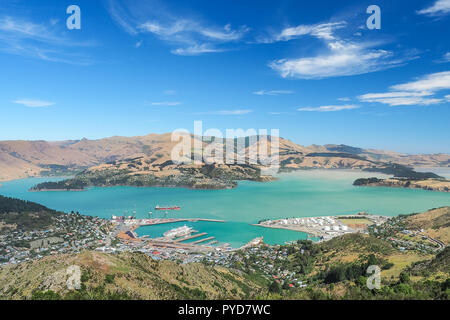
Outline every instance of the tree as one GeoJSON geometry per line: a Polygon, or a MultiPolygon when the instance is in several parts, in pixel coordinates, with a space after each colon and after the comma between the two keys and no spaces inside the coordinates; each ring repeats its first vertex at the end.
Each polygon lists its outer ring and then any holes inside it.
{"type": "Polygon", "coordinates": [[[401,272],[399,277],[400,283],[408,283],[410,282],[410,278],[408,274],[405,272],[401,272]]]}
{"type": "Polygon", "coordinates": [[[270,284],[269,288],[269,292],[274,293],[279,293],[281,292],[281,288],[278,282],[274,281],[270,284]]]}

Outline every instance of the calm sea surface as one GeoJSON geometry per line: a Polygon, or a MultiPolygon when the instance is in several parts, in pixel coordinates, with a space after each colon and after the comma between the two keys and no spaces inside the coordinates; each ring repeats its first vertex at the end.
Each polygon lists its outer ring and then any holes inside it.
{"type": "MultiPolygon", "coordinates": [[[[235,247],[239,246],[258,236],[264,236],[264,241],[271,244],[300,239],[306,239],[306,234],[300,232],[262,228],[249,225],[265,218],[299,217],[332,215],[356,213],[360,211],[389,216],[422,211],[441,206],[450,206],[450,193],[394,188],[370,187],[353,187],[352,182],[359,177],[373,176],[375,174],[341,170],[332,171],[310,170],[280,175],[277,181],[263,183],[244,181],[239,183],[238,188],[227,190],[193,190],[181,188],[96,187],[83,191],[73,192],[67,191],[33,192],[26,191],[32,186],[43,181],[55,181],[63,178],[32,178],[5,182],[1,183],[0,194],[40,203],[54,209],[68,212],[74,210],[83,214],[109,218],[113,215],[131,214],[135,210],[138,218],[148,217],[148,212],[153,211],[153,217],[162,217],[164,213],[155,212],[154,206],[180,205],[182,210],[167,214],[168,217],[210,218],[226,220],[226,223],[206,222],[186,223],[200,232],[207,232],[209,236],[213,236],[222,243],[226,242],[235,247]]],[[[185,223],[140,227],[137,231],[139,235],[161,236],[163,232],[185,223]]]]}

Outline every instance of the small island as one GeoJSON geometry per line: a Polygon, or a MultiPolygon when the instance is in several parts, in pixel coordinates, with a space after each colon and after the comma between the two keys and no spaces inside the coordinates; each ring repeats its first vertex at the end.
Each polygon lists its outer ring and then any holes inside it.
{"type": "Polygon", "coordinates": [[[214,164],[210,165],[177,165],[169,161],[158,166],[146,166],[138,159],[134,159],[136,163],[128,161],[125,167],[123,162],[119,162],[112,164],[105,164],[88,169],[76,175],[72,178],[56,182],[46,182],[40,183],[31,188],[30,191],[79,191],[92,186],[104,187],[111,186],[161,187],[182,187],[194,189],[229,189],[237,187],[237,181],[242,180],[257,181],[261,182],[275,180],[272,176],[262,175],[259,167],[244,164],[238,165],[227,165],[229,164],[218,165],[214,164]]]}

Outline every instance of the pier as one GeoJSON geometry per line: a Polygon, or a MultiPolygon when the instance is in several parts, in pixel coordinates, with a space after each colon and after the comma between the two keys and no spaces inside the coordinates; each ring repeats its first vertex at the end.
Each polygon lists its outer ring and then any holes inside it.
{"type": "Polygon", "coordinates": [[[196,234],[188,236],[174,240],[173,242],[176,243],[188,240],[199,237],[203,236],[207,234],[208,233],[204,232],[202,233],[196,234]]]}
{"type": "Polygon", "coordinates": [[[211,236],[206,238],[198,240],[197,240],[191,243],[196,244],[201,243],[206,241],[211,240],[215,238],[214,236],[211,236]]]}
{"type": "Polygon", "coordinates": [[[151,218],[147,219],[130,219],[120,220],[116,219],[111,221],[118,223],[122,223],[126,225],[138,227],[140,226],[144,226],[164,224],[180,222],[196,222],[200,221],[207,222],[215,222],[224,223],[227,221],[223,220],[215,219],[193,218],[151,218]]]}

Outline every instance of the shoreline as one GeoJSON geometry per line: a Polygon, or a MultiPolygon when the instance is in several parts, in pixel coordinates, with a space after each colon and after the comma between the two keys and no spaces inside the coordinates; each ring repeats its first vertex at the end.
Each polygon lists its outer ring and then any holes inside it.
{"type": "MultiPolygon", "coordinates": [[[[196,188],[191,186],[179,185],[158,185],[140,186],[124,184],[98,186],[94,185],[90,185],[83,189],[38,189],[34,190],[30,188],[28,191],[31,192],[35,192],[58,191],[86,191],[90,188],[96,187],[100,188],[117,187],[124,187],[147,188],[180,188],[194,190],[229,190],[237,188],[240,182],[244,181],[259,182],[263,183],[276,181],[280,179],[277,177],[272,177],[261,180],[236,180],[236,185],[228,187],[220,188],[196,188]]],[[[34,177],[29,177],[32,178],[34,177]]],[[[21,179],[16,179],[19,180],[21,179]]]]}
{"type": "Polygon", "coordinates": [[[428,191],[450,193],[450,180],[444,179],[427,179],[419,180],[405,179],[393,178],[383,179],[369,178],[365,179],[361,178],[354,181],[352,185],[359,187],[375,187],[396,188],[423,190],[428,191]]]}

